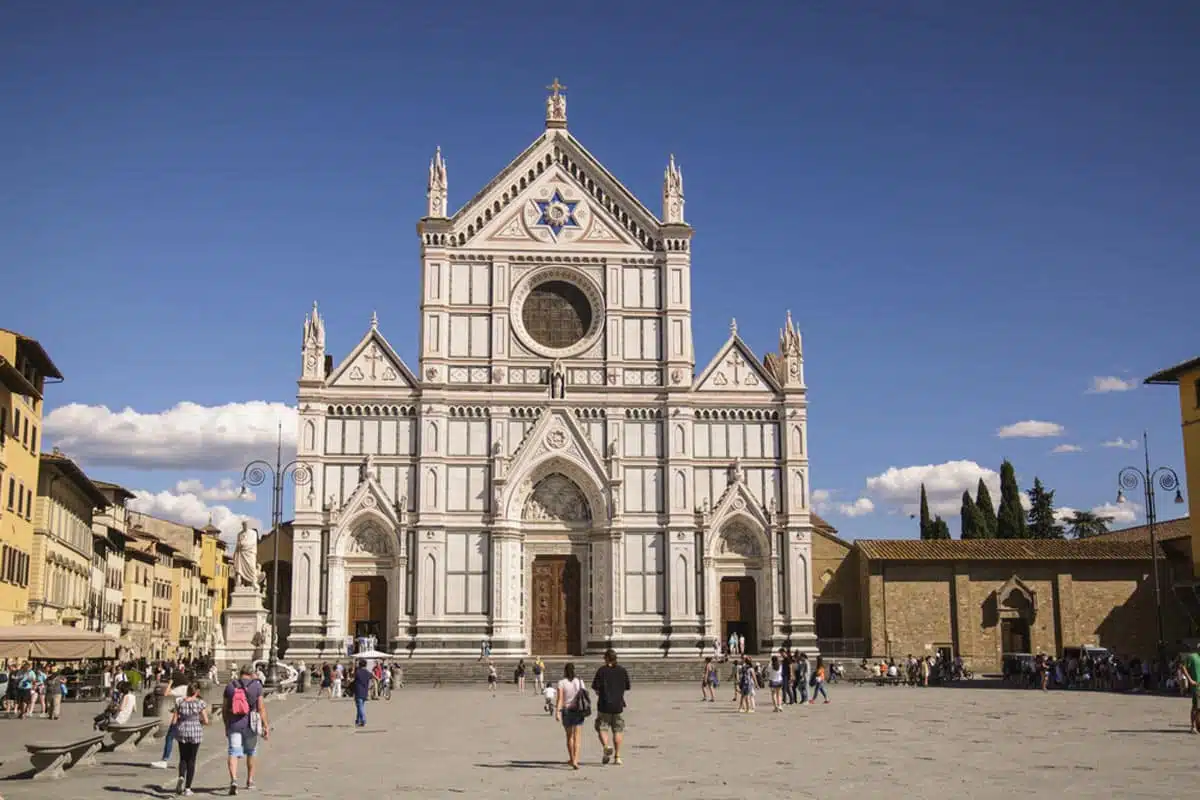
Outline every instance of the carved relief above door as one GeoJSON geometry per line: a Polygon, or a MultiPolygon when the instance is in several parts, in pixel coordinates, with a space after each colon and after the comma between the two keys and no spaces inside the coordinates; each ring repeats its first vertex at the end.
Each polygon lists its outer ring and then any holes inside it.
{"type": "Polygon", "coordinates": [[[587,500],[577,485],[567,477],[559,473],[551,473],[536,484],[522,511],[522,519],[532,521],[551,521],[574,522],[589,521],[592,517],[591,510],[587,500]]]}

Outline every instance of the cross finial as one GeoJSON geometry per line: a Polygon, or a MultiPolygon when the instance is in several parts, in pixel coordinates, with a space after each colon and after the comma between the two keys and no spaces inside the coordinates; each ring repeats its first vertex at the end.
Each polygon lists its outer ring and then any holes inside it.
{"type": "Polygon", "coordinates": [[[558,96],[561,91],[565,91],[568,87],[559,83],[558,77],[555,77],[552,84],[546,87],[548,90],[552,92],[552,96],[558,96]]]}
{"type": "Polygon", "coordinates": [[[566,114],[566,98],[562,93],[567,89],[556,77],[551,85],[545,87],[551,92],[546,102],[546,123],[548,128],[565,128],[567,119],[566,114]]]}
{"type": "Polygon", "coordinates": [[[377,313],[373,311],[371,317],[371,329],[375,331],[378,327],[378,320],[377,313]]]}
{"type": "Polygon", "coordinates": [[[736,318],[732,318],[730,324],[730,330],[731,336],[738,336],[738,326],[736,318]]]}

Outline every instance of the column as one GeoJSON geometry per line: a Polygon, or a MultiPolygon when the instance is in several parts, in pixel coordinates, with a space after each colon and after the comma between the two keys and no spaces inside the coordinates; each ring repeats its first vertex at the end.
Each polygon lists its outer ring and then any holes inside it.
{"type": "Polygon", "coordinates": [[[336,649],[341,651],[346,633],[345,629],[346,625],[346,588],[344,560],[342,556],[336,555],[330,555],[328,563],[329,573],[328,584],[329,590],[327,623],[326,627],[327,637],[336,643],[336,649]]]}
{"type": "Polygon", "coordinates": [[[524,652],[526,645],[521,618],[521,600],[524,593],[522,576],[523,542],[515,528],[497,527],[491,531],[493,596],[492,611],[492,645],[494,651],[524,652]]]}

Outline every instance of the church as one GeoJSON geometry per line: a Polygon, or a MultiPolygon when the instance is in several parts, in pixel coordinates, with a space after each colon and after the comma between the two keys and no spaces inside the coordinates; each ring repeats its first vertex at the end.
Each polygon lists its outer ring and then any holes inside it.
{"type": "Polygon", "coordinates": [[[374,318],[355,348],[336,360],[325,348],[326,321],[315,307],[305,321],[298,393],[300,461],[307,467],[295,494],[288,659],[330,657],[344,652],[350,637],[374,636],[381,648],[418,657],[476,653],[486,640],[496,655],[582,655],[614,647],[623,654],[693,656],[738,633],[753,653],[785,645],[816,651],[812,607],[806,392],[800,334],[784,314],[778,352],[759,359],[731,323],[725,344],[697,370],[693,348],[691,255],[693,230],[685,220],[683,174],[672,156],[665,167],[660,217],[640,202],[568,131],[565,86],[550,86],[543,133],[457,212],[448,213],[448,168],[439,149],[429,167],[426,216],[417,222],[421,261],[419,361],[414,370],[400,359],[374,318]]]}

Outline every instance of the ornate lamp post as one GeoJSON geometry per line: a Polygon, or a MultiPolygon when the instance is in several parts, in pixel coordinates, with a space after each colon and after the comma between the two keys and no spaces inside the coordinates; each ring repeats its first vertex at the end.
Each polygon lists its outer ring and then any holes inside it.
{"type": "Polygon", "coordinates": [[[1164,655],[1165,637],[1159,573],[1159,556],[1156,529],[1157,518],[1155,489],[1156,485],[1165,491],[1175,491],[1174,503],[1180,504],[1184,503],[1178,476],[1171,467],[1161,466],[1151,471],[1147,435],[1144,431],[1143,436],[1144,470],[1130,466],[1121,469],[1118,476],[1117,504],[1123,504],[1127,501],[1123,490],[1135,490],[1139,485],[1143,488],[1146,518],[1151,542],[1158,646],[1160,658],[1164,655]]]}
{"type": "Polygon", "coordinates": [[[284,487],[289,478],[297,486],[307,485],[311,480],[311,470],[298,459],[282,464],[282,440],[280,427],[275,465],[259,458],[246,465],[242,476],[241,493],[245,493],[248,486],[261,486],[270,475],[272,483],[272,506],[271,529],[274,533],[270,620],[271,628],[267,682],[271,685],[277,684],[278,634],[277,620],[279,589],[279,544],[282,523],[284,487]]]}

